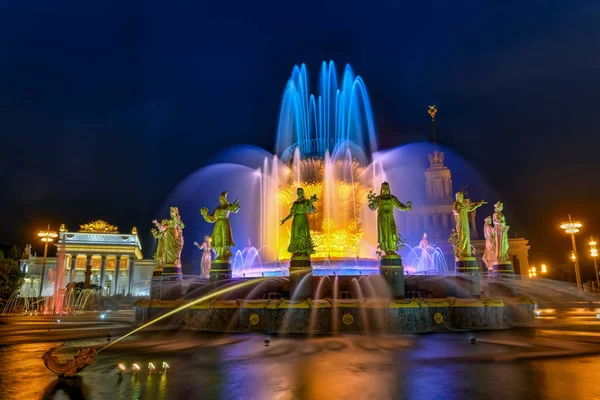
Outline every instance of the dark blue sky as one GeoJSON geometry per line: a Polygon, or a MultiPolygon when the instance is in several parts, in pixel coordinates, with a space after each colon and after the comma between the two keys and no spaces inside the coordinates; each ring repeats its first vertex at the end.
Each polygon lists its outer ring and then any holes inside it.
{"type": "Polygon", "coordinates": [[[569,212],[586,223],[585,234],[600,234],[600,203],[597,115],[600,108],[599,3],[594,1],[437,2],[279,1],[198,1],[175,6],[163,1],[62,1],[0,2],[0,132],[2,136],[0,240],[21,244],[34,241],[37,229],[48,223],[67,222],[71,227],[101,217],[126,229],[134,224],[145,230],[173,187],[227,145],[248,143],[272,150],[282,91],[294,64],[306,62],[314,78],[322,60],[334,60],[340,68],[347,62],[367,82],[382,148],[428,139],[431,130],[426,105],[437,104],[439,141],[463,156],[482,172],[514,212],[512,227],[532,241],[532,258],[563,261],[570,244],[556,226],[569,212]]]}

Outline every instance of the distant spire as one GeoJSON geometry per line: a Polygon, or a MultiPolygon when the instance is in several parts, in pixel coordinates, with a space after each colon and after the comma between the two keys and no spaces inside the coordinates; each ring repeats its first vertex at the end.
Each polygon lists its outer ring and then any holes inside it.
{"type": "Polygon", "coordinates": [[[437,112],[436,106],[434,105],[430,105],[428,110],[428,114],[431,116],[432,124],[432,140],[434,147],[434,153],[437,149],[436,148],[436,137],[435,120],[435,116],[437,112]]]}
{"type": "Polygon", "coordinates": [[[444,153],[437,151],[436,135],[435,122],[435,117],[437,110],[435,105],[430,105],[427,113],[431,116],[432,124],[432,129],[433,137],[432,135],[433,148],[434,146],[433,152],[428,155],[429,160],[430,164],[430,168],[439,169],[444,167],[444,153]]]}

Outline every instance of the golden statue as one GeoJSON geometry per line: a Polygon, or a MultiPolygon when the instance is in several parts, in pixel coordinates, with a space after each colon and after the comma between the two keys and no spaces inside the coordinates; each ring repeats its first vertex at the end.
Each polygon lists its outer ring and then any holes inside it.
{"type": "Polygon", "coordinates": [[[506,223],[506,219],[502,212],[503,208],[503,203],[499,202],[495,203],[495,210],[493,215],[493,219],[495,234],[495,260],[499,262],[502,261],[509,261],[508,251],[509,247],[508,240],[508,232],[510,228],[506,223]]]}
{"type": "Polygon", "coordinates": [[[151,231],[154,238],[158,240],[157,248],[155,253],[154,253],[153,257],[157,262],[157,269],[161,270],[164,266],[165,262],[165,240],[166,232],[168,228],[168,219],[163,219],[159,224],[157,220],[152,221],[155,226],[151,231]]]}
{"type": "Polygon", "coordinates": [[[304,188],[297,188],[297,199],[292,205],[289,214],[279,223],[282,225],[291,218],[293,217],[290,241],[287,251],[294,257],[303,256],[309,256],[315,253],[314,245],[310,233],[307,213],[311,213],[315,211],[314,204],[317,200],[317,195],[312,195],[309,200],[304,197],[304,188]]]}
{"type": "Polygon", "coordinates": [[[164,256],[166,264],[180,264],[180,259],[181,253],[184,243],[182,232],[185,226],[180,217],[177,207],[170,207],[170,220],[168,220],[168,225],[165,234],[164,256]]]}
{"type": "MultiPolygon", "coordinates": [[[[80,229],[79,232],[94,233],[119,233],[117,225],[116,227],[102,220],[97,220],[90,223],[80,225],[80,229]]],[[[63,228],[61,225],[61,229],[63,228]]]]}
{"type": "Polygon", "coordinates": [[[206,222],[215,223],[212,235],[213,246],[217,252],[217,256],[215,260],[230,260],[231,256],[232,256],[231,247],[235,246],[232,234],[231,226],[229,220],[229,216],[230,212],[237,213],[240,208],[238,199],[237,198],[233,204],[228,203],[227,196],[228,193],[225,191],[221,193],[219,199],[220,203],[211,214],[208,214],[208,208],[204,207],[200,211],[206,222]]]}
{"type": "Polygon", "coordinates": [[[408,211],[412,209],[412,204],[410,201],[405,204],[401,203],[396,197],[391,194],[390,187],[388,182],[383,182],[381,188],[380,195],[376,196],[373,192],[369,192],[368,199],[369,203],[368,205],[371,210],[377,210],[378,244],[381,251],[385,252],[385,255],[395,255],[398,248],[399,238],[397,229],[393,214],[394,208],[403,211],[408,211]]]}
{"type": "Polygon", "coordinates": [[[456,193],[456,200],[453,206],[453,212],[455,220],[457,237],[455,245],[455,254],[457,258],[466,257],[472,257],[471,243],[470,240],[469,213],[483,205],[488,203],[484,200],[473,203],[468,199],[464,199],[464,194],[460,191],[456,193]]]}

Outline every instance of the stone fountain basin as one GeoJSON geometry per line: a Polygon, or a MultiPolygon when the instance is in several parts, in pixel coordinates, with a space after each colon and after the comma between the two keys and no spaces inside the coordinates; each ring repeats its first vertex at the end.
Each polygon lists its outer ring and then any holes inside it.
{"type": "MultiPolygon", "coordinates": [[[[388,299],[344,300],[333,300],[329,299],[296,301],[284,300],[213,300],[193,305],[178,313],[158,321],[155,325],[180,329],[203,331],[226,332],[306,333],[411,333],[437,331],[504,329],[533,322],[536,303],[527,297],[519,296],[510,298],[484,297],[473,299],[452,298],[392,300],[388,299]]],[[[159,317],[174,309],[186,304],[188,300],[138,300],[133,307],[133,324],[139,326],[159,317]]]]}

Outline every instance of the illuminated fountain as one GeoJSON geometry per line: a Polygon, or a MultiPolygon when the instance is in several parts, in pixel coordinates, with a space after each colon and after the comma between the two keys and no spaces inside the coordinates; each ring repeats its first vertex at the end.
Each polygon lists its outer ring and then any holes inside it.
{"type": "MultiPolygon", "coordinates": [[[[193,329],[248,329],[245,321],[250,321],[250,329],[300,332],[310,330],[326,332],[368,330],[373,314],[363,308],[373,308],[382,330],[429,330],[436,311],[463,307],[459,301],[446,301],[429,306],[421,300],[405,300],[402,259],[410,276],[406,286],[408,293],[429,292],[439,298],[456,295],[455,279],[440,248],[422,241],[417,247],[406,246],[397,254],[382,254],[378,248],[377,213],[365,206],[371,201],[370,190],[379,192],[383,182],[388,182],[399,201],[413,200],[424,183],[411,177],[423,177],[425,171],[409,145],[378,152],[372,112],[364,82],[347,65],[340,80],[332,62],[321,67],[318,95],[310,94],[306,66],[295,67],[284,91],[276,137],[275,154],[250,146],[239,146],[228,150],[217,158],[218,162],[201,168],[175,188],[165,203],[164,212],[176,204],[186,222],[186,234],[197,240],[210,233],[204,209],[202,217],[198,210],[205,204],[211,204],[226,190],[231,199],[239,199],[235,216],[229,220],[235,243],[231,245],[230,269],[217,268],[219,275],[191,283],[183,298],[196,304],[176,319],[168,307],[153,307],[153,300],[136,302],[134,321],[142,324],[167,312],[170,317],[162,320],[165,324],[181,324],[193,329]],[[310,259],[312,270],[300,280],[294,281],[290,275],[290,224],[280,223],[289,213],[300,186],[306,199],[316,196],[315,211],[307,214],[315,251],[310,259]],[[234,291],[224,290],[216,303],[206,304],[195,301],[250,278],[260,278],[255,285],[234,291]],[[385,264],[384,257],[397,257],[393,263],[385,264]],[[403,318],[414,322],[400,323],[403,318]],[[228,321],[225,328],[219,321],[228,321]]],[[[436,320],[453,319],[444,326],[465,327],[481,326],[482,321],[492,327],[504,327],[508,305],[502,301],[479,300],[451,313],[437,316],[436,320]]],[[[184,246],[181,255],[183,262],[198,257],[198,251],[184,246]]],[[[408,228],[406,221],[398,227],[401,234],[415,234],[415,227],[408,228]]],[[[530,311],[532,303],[524,299],[518,307],[530,311]]]]}

